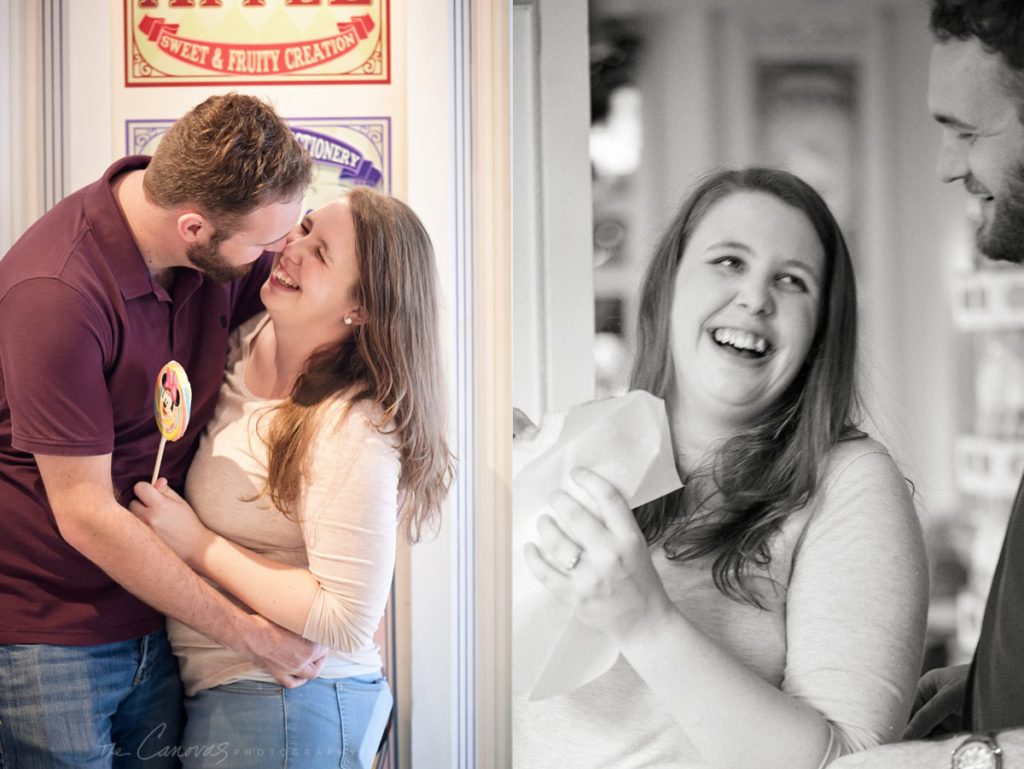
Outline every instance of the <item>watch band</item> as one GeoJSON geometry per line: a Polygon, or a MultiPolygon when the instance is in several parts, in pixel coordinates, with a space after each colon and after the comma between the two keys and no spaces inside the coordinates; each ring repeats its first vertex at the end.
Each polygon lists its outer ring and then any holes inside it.
{"type": "Polygon", "coordinates": [[[1002,769],[1002,752],[996,740],[996,732],[986,734],[974,734],[967,737],[953,750],[951,758],[951,769],[1002,769]]]}

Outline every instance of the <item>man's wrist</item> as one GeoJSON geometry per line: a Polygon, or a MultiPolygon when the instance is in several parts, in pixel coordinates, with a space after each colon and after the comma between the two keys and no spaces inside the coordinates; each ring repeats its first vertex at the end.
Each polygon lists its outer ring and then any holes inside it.
{"type": "Polygon", "coordinates": [[[260,616],[243,611],[238,611],[234,624],[234,634],[237,641],[235,648],[241,653],[257,661],[262,661],[271,645],[269,641],[267,632],[272,625],[260,616]]]}
{"type": "Polygon", "coordinates": [[[972,734],[960,740],[952,752],[951,759],[951,769],[1002,769],[1002,751],[997,741],[995,731],[987,734],[972,734]]]}

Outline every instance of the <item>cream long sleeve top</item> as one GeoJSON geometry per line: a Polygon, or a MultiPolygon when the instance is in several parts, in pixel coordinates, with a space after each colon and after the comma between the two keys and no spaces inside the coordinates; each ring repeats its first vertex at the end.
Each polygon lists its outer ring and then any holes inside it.
{"type": "MultiPolygon", "coordinates": [[[[772,564],[753,578],[766,609],[728,599],[713,583],[710,557],[687,561],[669,560],[661,546],[651,547],[653,561],[671,600],[694,625],[764,680],[817,710],[829,724],[831,745],[820,761],[823,766],[836,756],[900,738],[913,700],[923,648],[928,591],[927,563],[922,534],[906,482],[885,449],[869,438],[840,442],[831,451],[819,490],[803,508],[790,514],[771,543],[772,564]]],[[[708,766],[685,732],[634,669],[622,657],[600,678],[565,694],[532,703],[519,696],[513,700],[513,766],[517,769],[556,766],[565,769],[695,768],[708,766]]],[[[676,696],[700,699],[705,694],[681,682],[676,696]]],[[[670,653],[687,654],[681,647],[670,653]]]]}
{"type": "MultiPolygon", "coordinates": [[[[296,509],[298,521],[289,519],[259,494],[267,477],[267,451],[255,428],[261,415],[280,401],[257,398],[245,385],[244,374],[253,339],[268,319],[262,314],[235,331],[215,414],[206,429],[186,481],[186,497],[204,524],[219,535],[281,563],[308,568],[320,585],[302,635],[332,649],[320,676],[330,678],[375,674],[381,669],[381,658],[373,637],[384,613],[394,569],[400,462],[394,438],[377,430],[378,417],[365,403],[332,402],[321,412],[322,426],[311,448],[308,480],[296,509]]],[[[274,678],[249,659],[170,618],[168,630],[187,694],[242,679],[273,682],[274,678]]]]}

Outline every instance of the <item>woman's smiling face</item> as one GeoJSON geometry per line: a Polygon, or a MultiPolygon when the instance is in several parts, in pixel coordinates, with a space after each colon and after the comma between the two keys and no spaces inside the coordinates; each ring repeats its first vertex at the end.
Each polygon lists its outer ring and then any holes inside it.
{"type": "Polygon", "coordinates": [[[261,298],[276,323],[304,326],[311,335],[326,343],[336,341],[351,332],[351,326],[344,323],[345,316],[351,318],[354,326],[361,322],[360,307],[354,296],[359,277],[355,228],[348,199],[340,198],[306,215],[289,236],[285,247],[278,257],[270,277],[261,290],[261,298]]]}
{"type": "Polygon", "coordinates": [[[730,194],[711,207],[689,238],[676,274],[671,320],[671,348],[676,370],[677,404],[686,414],[696,410],[730,430],[750,423],[775,403],[797,375],[805,361],[816,332],[825,265],[824,249],[814,228],[805,213],[765,192],[743,191],[730,194]]]}

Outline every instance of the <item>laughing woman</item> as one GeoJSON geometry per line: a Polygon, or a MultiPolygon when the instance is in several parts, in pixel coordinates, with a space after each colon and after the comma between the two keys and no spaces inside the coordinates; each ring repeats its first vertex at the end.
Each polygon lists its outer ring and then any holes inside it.
{"type": "Polygon", "coordinates": [[[554,515],[539,517],[537,544],[527,545],[526,558],[533,575],[575,608],[577,618],[606,633],[622,654],[610,671],[583,687],[547,700],[515,703],[514,739],[516,767],[684,767],[817,769],[842,754],[899,738],[909,712],[922,654],[927,595],[927,570],[922,537],[906,483],[884,448],[855,426],[856,303],[852,267],[840,229],[818,195],[799,179],[781,171],[752,169],[715,173],[692,194],[663,236],[643,283],[632,386],[665,398],[684,489],[631,512],[618,491],[594,473],[575,471],[573,488],[552,500],[554,515]]]}
{"type": "Polygon", "coordinates": [[[185,768],[369,767],[393,704],[373,635],[383,615],[391,584],[398,528],[412,541],[436,521],[453,472],[444,434],[445,393],[439,355],[435,264],[429,238],[415,214],[398,200],[364,189],[358,189],[310,214],[289,237],[261,294],[268,312],[240,328],[235,335],[216,412],[203,437],[186,482],[187,503],[170,490],[139,483],[133,508],[189,565],[231,597],[266,618],[328,649],[319,677],[307,683],[265,671],[258,664],[169,619],[169,632],[185,684],[187,723],[181,751],[185,768]]]}

